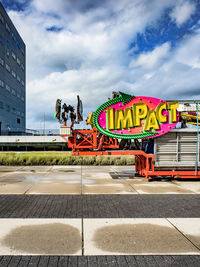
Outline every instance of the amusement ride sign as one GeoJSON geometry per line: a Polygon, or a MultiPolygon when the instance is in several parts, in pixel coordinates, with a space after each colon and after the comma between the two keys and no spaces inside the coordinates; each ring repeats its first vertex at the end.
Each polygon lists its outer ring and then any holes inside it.
{"type": "Polygon", "coordinates": [[[93,121],[94,125],[98,131],[105,135],[116,138],[124,139],[147,138],[153,138],[164,134],[168,132],[175,127],[179,120],[179,113],[177,110],[178,106],[178,102],[167,102],[156,98],[141,96],[137,96],[137,97],[120,92],[121,96],[110,100],[103,104],[98,108],[94,114],[93,121]]]}

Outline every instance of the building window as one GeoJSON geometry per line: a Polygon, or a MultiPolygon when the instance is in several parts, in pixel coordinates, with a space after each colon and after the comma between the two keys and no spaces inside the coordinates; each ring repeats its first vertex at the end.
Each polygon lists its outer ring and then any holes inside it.
{"type": "Polygon", "coordinates": [[[24,97],[23,97],[21,99],[24,103],[24,97]]]}
{"type": "Polygon", "coordinates": [[[22,63],[21,66],[22,70],[24,70],[24,65],[22,63]]]}
{"type": "Polygon", "coordinates": [[[17,118],[17,123],[20,124],[20,118],[17,118]]]}
{"type": "Polygon", "coordinates": [[[22,111],[21,116],[24,117],[24,113],[22,111]]]}
{"type": "Polygon", "coordinates": [[[0,109],[3,109],[4,107],[3,103],[4,102],[0,101],[0,109]]]}
{"type": "Polygon", "coordinates": [[[6,84],[6,89],[10,92],[11,91],[10,87],[6,84]]]}
{"type": "Polygon", "coordinates": [[[4,44],[4,38],[3,40],[2,36],[0,36],[0,42],[3,46],[4,44]]]}
{"type": "Polygon", "coordinates": [[[20,94],[18,93],[17,92],[17,97],[20,98],[20,94]]]}
{"type": "Polygon", "coordinates": [[[1,57],[0,59],[0,63],[3,67],[4,63],[4,61],[1,57]]]}
{"type": "Polygon", "coordinates": [[[10,112],[10,107],[7,103],[6,105],[6,111],[9,112],[10,112]]]}
{"type": "Polygon", "coordinates": [[[17,58],[17,62],[20,67],[20,62],[19,58],[17,58]]]}
{"type": "Polygon", "coordinates": [[[3,24],[4,23],[4,19],[1,13],[0,14],[0,20],[3,24]]]}
{"type": "Polygon", "coordinates": [[[14,89],[12,89],[12,94],[15,95],[16,95],[16,93],[14,89]]]}
{"type": "Polygon", "coordinates": [[[14,33],[13,34],[13,31],[11,35],[13,39],[16,43],[16,37],[14,33]]]}
{"type": "Polygon", "coordinates": [[[17,41],[17,46],[20,50],[21,45],[20,47],[20,43],[21,42],[17,41]]]}
{"type": "Polygon", "coordinates": [[[9,57],[10,53],[8,49],[6,53],[7,57],[9,57]]]}
{"type": "Polygon", "coordinates": [[[16,114],[16,109],[14,108],[12,108],[13,113],[16,114]]]}
{"type": "Polygon", "coordinates": [[[0,82],[0,87],[4,87],[4,83],[1,79],[0,82]]]}
{"type": "Polygon", "coordinates": [[[24,82],[25,81],[21,80],[21,83],[24,87],[24,82]]]}
{"type": "Polygon", "coordinates": [[[15,79],[16,78],[16,74],[12,69],[12,75],[15,79]]]}
{"type": "Polygon", "coordinates": [[[10,71],[10,66],[6,64],[6,69],[9,73],[10,71]]]}
{"type": "Polygon", "coordinates": [[[19,76],[17,74],[17,81],[19,81],[20,83],[21,80],[19,76]]]}
{"type": "Polygon", "coordinates": [[[12,50],[12,56],[14,60],[16,60],[16,56],[14,52],[12,50]]]}
{"type": "Polygon", "coordinates": [[[9,33],[11,31],[10,28],[6,22],[6,29],[9,33]]]}

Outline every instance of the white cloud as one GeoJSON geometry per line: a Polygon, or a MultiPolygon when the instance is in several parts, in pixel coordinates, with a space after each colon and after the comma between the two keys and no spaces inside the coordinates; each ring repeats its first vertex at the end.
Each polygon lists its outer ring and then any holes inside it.
{"type": "Polygon", "coordinates": [[[30,9],[18,13],[13,11],[9,12],[10,16],[20,33],[26,44],[27,52],[27,128],[38,128],[45,112],[47,120],[53,119],[47,123],[46,128],[58,127],[57,121],[53,122],[54,106],[57,98],[65,99],[68,104],[76,105],[76,95],[79,94],[83,101],[85,114],[93,110],[110,96],[113,90],[119,90],[138,95],[148,95],[162,98],[170,98],[182,95],[187,95],[187,88],[193,88],[193,95],[197,96],[196,88],[200,81],[197,69],[199,62],[199,40],[199,33],[186,41],[172,53],[169,41],[156,47],[153,51],[141,54],[136,58],[131,56],[130,45],[138,32],[143,32],[146,26],[155,23],[165,9],[174,5],[174,0],[159,1],[155,0],[133,0],[77,1],[72,1],[56,0],[56,6],[54,0],[33,0],[30,9]],[[60,32],[50,32],[45,29],[54,26],[62,28],[60,32]],[[94,4],[91,8],[86,8],[88,3],[94,4]]]}
{"type": "Polygon", "coordinates": [[[170,15],[171,15],[172,20],[174,20],[179,27],[181,25],[189,19],[194,12],[195,10],[195,4],[187,1],[188,2],[181,1],[172,11],[170,15]]]}
{"type": "Polygon", "coordinates": [[[200,41],[200,32],[199,30],[196,34],[187,39],[181,44],[179,49],[176,55],[175,54],[176,61],[181,63],[187,66],[192,68],[196,68],[200,69],[200,57],[199,53],[200,41]]]}
{"type": "Polygon", "coordinates": [[[168,53],[170,48],[170,44],[168,43],[164,43],[163,45],[156,47],[153,51],[141,54],[139,56],[136,60],[132,60],[131,64],[130,62],[130,67],[137,67],[152,68],[156,66],[165,56],[166,58],[167,53],[168,53]]]}
{"type": "Polygon", "coordinates": [[[135,95],[149,95],[163,99],[200,99],[200,77],[199,73],[200,69],[200,59],[199,55],[198,48],[200,44],[200,32],[195,32],[197,33],[193,35],[184,40],[181,44],[167,54],[165,60],[159,64],[159,66],[152,67],[150,71],[144,67],[137,68],[132,69],[132,73],[137,77],[137,79],[134,85],[135,91],[135,95]]]}

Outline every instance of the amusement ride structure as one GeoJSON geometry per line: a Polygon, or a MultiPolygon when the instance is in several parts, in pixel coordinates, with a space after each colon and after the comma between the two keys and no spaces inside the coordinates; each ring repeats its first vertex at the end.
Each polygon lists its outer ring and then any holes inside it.
{"type": "Polygon", "coordinates": [[[86,124],[90,125],[91,129],[74,129],[74,124],[83,121],[83,105],[78,95],[77,98],[78,102],[76,113],[74,108],[70,105],[63,104],[61,99],[56,100],[56,109],[55,116],[61,124],[60,129],[60,135],[65,139],[68,144],[68,148],[72,149],[72,155],[90,156],[91,155],[135,155],[135,172],[149,180],[155,177],[174,178],[200,178],[199,161],[199,122],[198,111],[200,106],[198,100],[163,101],[159,99],[148,97],[137,97],[120,92],[112,92],[112,98],[98,108],[94,113],[90,112],[87,117],[86,124]],[[71,126],[67,125],[68,117],[71,121],[71,126]],[[179,128],[176,127],[179,122],[179,128]]]}

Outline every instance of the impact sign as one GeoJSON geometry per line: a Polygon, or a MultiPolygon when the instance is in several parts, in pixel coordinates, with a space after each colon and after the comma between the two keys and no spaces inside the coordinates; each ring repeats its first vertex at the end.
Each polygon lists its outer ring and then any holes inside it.
{"type": "Polygon", "coordinates": [[[153,138],[164,134],[168,132],[175,127],[179,120],[179,113],[177,110],[178,106],[178,102],[168,102],[156,98],[141,96],[134,96],[130,95],[120,92],[121,97],[114,98],[101,105],[96,111],[93,117],[93,122],[96,129],[103,134],[111,137],[123,139],[148,138],[153,138]]]}

